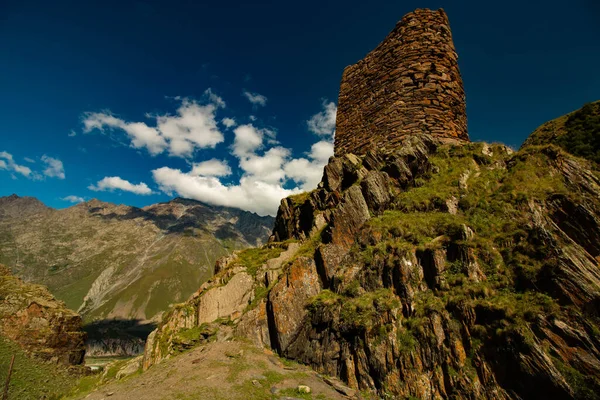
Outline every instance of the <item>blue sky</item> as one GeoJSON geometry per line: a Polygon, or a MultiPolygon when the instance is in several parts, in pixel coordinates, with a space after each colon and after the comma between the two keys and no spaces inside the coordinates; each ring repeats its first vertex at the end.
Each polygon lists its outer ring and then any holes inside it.
{"type": "Polygon", "coordinates": [[[359,60],[385,37],[403,15],[417,8],[444,8],[449,16],[467,96],[469,131],[472,140],[499,141],[517,148],[532,130],[542,123],[600,98],[600,5],[594,0],[503,1],[493,5],[479,1],[334,1],[274,2],[128,1],[54,1],[0,0],[0,196],[13,193],[37,197],[52,207],[69,207],[68,196],[142,206],[180,195],[266,214],[275,212],[280,197],[315,185],[329,150],[340,78],[344,67],[359,60]]]}

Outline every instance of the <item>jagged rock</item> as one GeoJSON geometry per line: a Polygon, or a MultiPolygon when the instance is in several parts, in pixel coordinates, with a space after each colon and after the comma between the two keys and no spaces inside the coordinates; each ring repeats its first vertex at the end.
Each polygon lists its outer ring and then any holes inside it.
{"type": "Polygon", "coordinates": [[[82,330],[82,321],[80,316],[72,310],[67,309],[64,303],[55,299],[45,287],[24,282],[20,279],[12,275],[7,267],[0,265],[0,332],[3,336],[12,340],[29,353],[48,361],[68,365],[78,365],[82,363],[84,358],[86,333],[82,330]]]}
{"type": "Polygon", "coordinates": [[[306,314],[304,304],[308,299],[317,294],[321,289],[319,278],[314,261],[310,258],[300,257],[291,264],[288,271],[271,290],[268,297],[267,308],[269,315],[269,331],[271,335],[271,346],[279,351],[286,349],[301,322],[306,314]]]}
{"type": "Polygon", "coordinates": [[[258,347],[267,347],[271,346],[271,340],[269,332],[269,327],[267,309],[267,302],[264,298],[257,305],[242,316],[235,329],[235,335],[238,336],[248,338],[258,347]]]}
{"type": "Polygon", "coordinates": [[[329,230],[327,233],[330,242],[334,244],[349,247],[354,240],[354,235],[370,217],[369,209],[360,189],[358,186],[351,186],[345,193],[341,204],[332,214],[329,230]]]}
{"type": "Polygon", "coordinates": [[[198,323],[201,324],[207,322],[211,322],[218,318],[230,317],[232,320],[239,318],[243,310],[251,300],[253,295],[252,290],[254,281],[251,276],[244,272],[240,272],[232,277],[225,286],[214,288],[206,291],[200,300],[198,307],[198,323]]]}
{"type": "Polygon", "coordinates": [[[339,158],[335,158],[324,167],[323,181],[323,187],[327,190],[331,192],[337,191],[341,187],[343,175],[343,161],[339,158]]]}
{"type": "Polygon", "coordinates": [[[341,262],[348,252],[348,248],[334,244],[322,244],[318,246],[314,256],[317,270],[322,282],[325,287],[329,287],[341,262]]]}
{"type": "Polygon", "coordinates": [[[382,212],[387,207],[391,200],[391,197],[389,191],[388,177],[386,173],[377,171],[370,171],[367,175],[361,182],[362,193],[370,210],[377,214],[382,212]]]}
{"type": "MultiPolygon", "coordinates": [[[[117,372],[115,378],[119,380],[125,377],[135,374],[142,366],[143,356],[138,356],[126,362],[117,372]]],[[[109,368],[106,368],[107,372],[109,368]]]]}

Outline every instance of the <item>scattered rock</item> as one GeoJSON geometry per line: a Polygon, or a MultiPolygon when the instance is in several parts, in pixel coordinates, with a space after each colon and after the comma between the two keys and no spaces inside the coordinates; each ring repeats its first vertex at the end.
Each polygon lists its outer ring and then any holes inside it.
{"type": "Polygon", "coordinates": [[[311,393],[311,388],[308,386],[304,385],[300,385],[297,387],[297,391],[302,394],[306,394],[311,393]]]}

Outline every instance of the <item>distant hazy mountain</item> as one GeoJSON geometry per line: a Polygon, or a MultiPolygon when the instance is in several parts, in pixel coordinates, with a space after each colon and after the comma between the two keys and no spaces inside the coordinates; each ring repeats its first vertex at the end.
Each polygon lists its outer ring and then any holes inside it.
{"type": "Polygon", "coordinates": [[[13,272],[25,280],[46,285],[56,297],[66,302],[67,306],[81,313],[85,321],[111,318],[149,320],[168,308],[170,303],[183,301],[212,275],[215,260],[233,250],[260,245],[267,241],[274,219],[235,209],[209,206],[199,202],[178,198],[166,203],[154,204],[143,209],[93,200],[60,210],[49,208],[35,198],[12,195],[0,198],[0,262],[9,266],[13,272]]]}

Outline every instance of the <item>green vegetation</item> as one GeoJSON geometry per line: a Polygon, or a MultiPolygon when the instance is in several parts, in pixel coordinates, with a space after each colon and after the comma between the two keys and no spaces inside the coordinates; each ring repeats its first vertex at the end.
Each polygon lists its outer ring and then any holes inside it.
{"type": "Polygon", "coordinates": [[[294,195],[288,197],[288,198],[292,203],[294,207],[297,207],[302,205],[310,196],[312,192],[313,191],[306,191],[308,192],[304,192],[294,195]]]}
{"type": "Polygon", "coordinates": [[[313,394],[311,393],[305,393],[301,392],[296,388],[286,388],[288,389],[284,389],[279,393],[281,396],[285,396],[289,398],[300,399],[310,400],[313,399],[326,399],[326,397],[322,395],[313,396],[313,394]]]}
{"type": "Polygon", "coordinates": [[[325,312],[322,310],[332,310],[340,316],[339,323],[339,330],[346,332],[361,332],[370,331],[381,326],[380,320],[384,314],[400,307],[400,302],[390,289],[379,289],[372,292],[368,292],[361,296],[352,298],[336,294],[326,289],[311,299],[307,306],[308,311],[312,313],[321,312],[325,312]]]}
{"type": "Polygon", "coordinates": [[[11,356],[16,355],[9,390],[9,399],[36,400],[41,398],[58,399],[73,386],[73,377],[67,374],[65,370],[55,365],[47,364],[28,356],[15,344],[5,339],[0,337],[0,381],[3,387],[9,367],[11,356]]]}
{"type": "Polygon", "coordinates": [[[267,260],[278,257],[284,249],[280,247],[274,247],[265,246],[258,248],[252,248],[244,250],[238,253],[238,259],[237,263],[245,267],[247,272],[253,276],[255,276],[258,270],[267,260]]]}
{"type": "Polygon", "coordinates": [[[368,223],[371,227],[381,230],[414,245],[421,245],[430,242],[437,237],[443,235],[449,235],[459,231],[461,225],[464,221],[461,217],[443,212],[414,212],[410,213],[398,211],[385,211],[383,215],[379,217],[371,219],[368,223]]]}
{"type": "Polygon", "coordinates": [[[304,241],[301,246],[296,253],[296,257],[313,257],[318,246],[322,241],[322,234],[326,227],[324,227],[319,231],[315,233],[309,238],[304,241]]]}
{"type": "Polygon", "coordinates": [[[596,163],[600,163],[600,102],[585,104],[581,109],[572,113],[568,116],[564,126],[566,132],[556,139],[556,144],[560,146],[571,154],[590,160],[596,163]]]}
{"type": "Polygon", "coordinates": [[[600,400],[600,382],[592,376],[583,374],[575,369],[566,364],[556,357],[552,357],[552,361],[553,363],[565,378],[567,382],[574,392],[574,399],[579,400],[600,400]]]}
{"type": "Polygon", "coordinates": [[[183,352],[191,349],[201,344],[207,343],[215,340],[218,330],[214,325],[204,323],[199,326],[191,327],[193,328],[179,330],[172,339],[172,347],[175,353],[183,352]]]}

